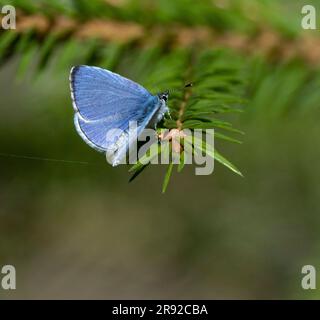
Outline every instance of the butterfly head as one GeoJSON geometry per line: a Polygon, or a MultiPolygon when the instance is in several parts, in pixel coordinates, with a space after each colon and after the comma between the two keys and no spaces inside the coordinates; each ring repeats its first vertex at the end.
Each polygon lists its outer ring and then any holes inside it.
{"type": "Polygon", "coordinates": [[[168,90],[159,94],[158,95],[159,99],[165,101],[163,102],[167,102],[169,94],[169,91],[168,90]]]}

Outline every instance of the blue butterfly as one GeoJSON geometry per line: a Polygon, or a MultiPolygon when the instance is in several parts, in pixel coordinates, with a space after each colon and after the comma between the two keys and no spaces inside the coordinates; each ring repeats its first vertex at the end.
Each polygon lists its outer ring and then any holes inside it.
{"type": "Polygon", "coordinates": [[[98,151],[106,153],[108,161],[114,166],[118,165],[126,156],[129,148],[133,141],[129,139],[129,123],[136,120],[137,126],[137,136],[139,136],[146,127],[156,127],[157,124],[169,110],[166,103],[168,99],[168,91],[157,95],[153,95],[147,90],[138,84],[128,79],[110,71],[98,67],[84,66],[74,66],[70,73],[70,81],[71,95],[75,112],[74,118],[74,122],[77,132],[86,143],[93,148],[98,151]]]}

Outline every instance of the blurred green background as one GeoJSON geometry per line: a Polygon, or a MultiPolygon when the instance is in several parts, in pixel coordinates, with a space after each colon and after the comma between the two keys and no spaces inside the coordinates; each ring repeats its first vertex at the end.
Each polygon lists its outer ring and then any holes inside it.
{"type": "MultiPolygon", "coordinates": [[[[27,41],[37,46],[9,46],[1,61],[0,78],[0,265],[13,264],[17,271],[17,291],[0,291],[0,298],[53,298],[139,299],[144,298],[209,299],[224,298],[257,299],[320,298],[319,290],[305,291],[300,287],[302,265],[311,264],[320,270],[320,212],[319,208],[320,190],[320,135],[319,118],[320,112],[319,67],[306,53],[288,58],[280,56],[275,52],[260,52],[259,47],[254,47],[244,54],[241,50],[228,53],[238,59],[246,79],[245,92],[248,103],[241,114],[223,115],[244,132],[241,145],[218,141],[219,148],[245,174],[243,179],[217,163],[212,176],[195,176],[193,167],[189,166],[181,173],[174,173],[166,194],[160,194],[165,167],[159,165],[150,167],[132,183],[128,183],[128,166],[113,168],[105,162],[104,156],[89,148],[80,138],[74,129],[68,79],[70,66],[77,63],[98,63],[95,49],[85,58],[80,52],[88,47],[80,43],[77,56],[63,53],[64,44],[75,40],[74,33],[63,37],[57,50],[50,49],[50,60],[40,63],[37,54],[45,41],[36,35],[27,41]],[[17,156],[81,161],[85,163],[37,160],[17,156]]],[[[311,37],[315,52],[319,30],[310,32],[300,30],[301,6],[313,1],[203,1],[199,5],[189,1],[159,1],[157,10],[147,1],[115,1],[95,1],[80,10],[73,1],[55,1],[42,12],[51,16],[69,15],[76,19],[94,19],[98,13],[105,12],[98,18],[129,21],[166,30],[177,24],[193,29],[200,25],[219,32],[255,36],[262,30],[257,21],[289,43],[300,41],[306,35],[311,37]],[[255,9],[244,14],[246,6],[255,9]],[[212,12],[206,16],[208,6],[212,12]]],[[[104,65],[143,83],[140,60],[145,61],[144,53],[149,47],[134,43],[116,44],[107,41],[104,65]]],[[[14,1],[25,15],[33,15],[38,1],[14,1]]],[[[159,46],[159,55],[165,57],[180,49],[164,41],[159,46]]],[[[204,49],[215,50],[216,44],[203,42],[204,49]]],[[[0,49],[7,31],[0,32],[0,49]]],[[[282,46],[285,41],[278,40],[277,46],[282,46]]]]}

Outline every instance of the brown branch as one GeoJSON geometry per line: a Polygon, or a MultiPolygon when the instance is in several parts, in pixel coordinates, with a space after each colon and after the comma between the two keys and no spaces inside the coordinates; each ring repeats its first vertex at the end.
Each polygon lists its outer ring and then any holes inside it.
{"type": "Polygon", "coordinates": [[[183,126],[182,118],[185,112],[186,106],[189,99],[191,95],[191,89],[186,89],[184,93],[184,95],[179,109],[178,116],[176,123],[177,125],[177,129],[182,130],[182,124],[183,126]]]}
{"type": "Polygon", "coordinates": [[[319,64],[320,58],[320,38],[306,33],[302,34],[294,39],[288,40],[275,31],[267,30],[262,30],[254,36],[237,33],[219,33],[209,27],[203,26],[190,27],[174,25],[164,26],[154,26],[148,29],[144,26],[133,22],[128,22],[109,20],[102,20],[96,19],[83,22],[78,21],[62,16],[57,16],[52,20],[43,15],[26,15],[18,11],[17,22],[17,32],[23,33],[30,29],[34,29],[38,33],[43,36],[51,32],[84,40],[93,38],[97,38],[103,41],[108,41],[126,43],[137,41],[142,46],[148,46],[157,43],[168,43],[173,47],[202,47],[206,48],[215,47],[225,47],[233,49],[247,55],[259,53],[266,56],[279,60],[286,60],[296,57],[300,57],[312,65],[319,64]]]}

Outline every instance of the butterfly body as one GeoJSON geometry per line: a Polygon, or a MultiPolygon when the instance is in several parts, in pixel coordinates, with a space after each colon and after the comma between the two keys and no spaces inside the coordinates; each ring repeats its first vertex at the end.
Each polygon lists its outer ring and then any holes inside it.
{"type": "Polygon", "coordinates": [[[157,124],[169,110],[166,103],[168,97],[168,93],[163,93],[158,95],[154,95],[138,84],[130,80],[110,71],[96,67],[84,66],[76,66],[71,69],[70,76],[70,84],[72,100],[75,113],[74,118],[75,127],[82,139],[90,146],[96,150],[106,153],[107,157],[114,166],[119,164],[126,155],[129,147],[133,142],[142,132],[147,127],[155,128],[157,124]],[[137,127],[137,132],[135,136],[129,133],[130,122],[135,122],[137,127]]]}
{"type": "Polygon", "coordinates": [[[165,100],[159,98],[159,106],[157,111],[151,119],[148,125],[149,128],[156,128],[157,124],[161,121],[166,113],[169,113],[169,109],[167,105],[165,100]]]}

